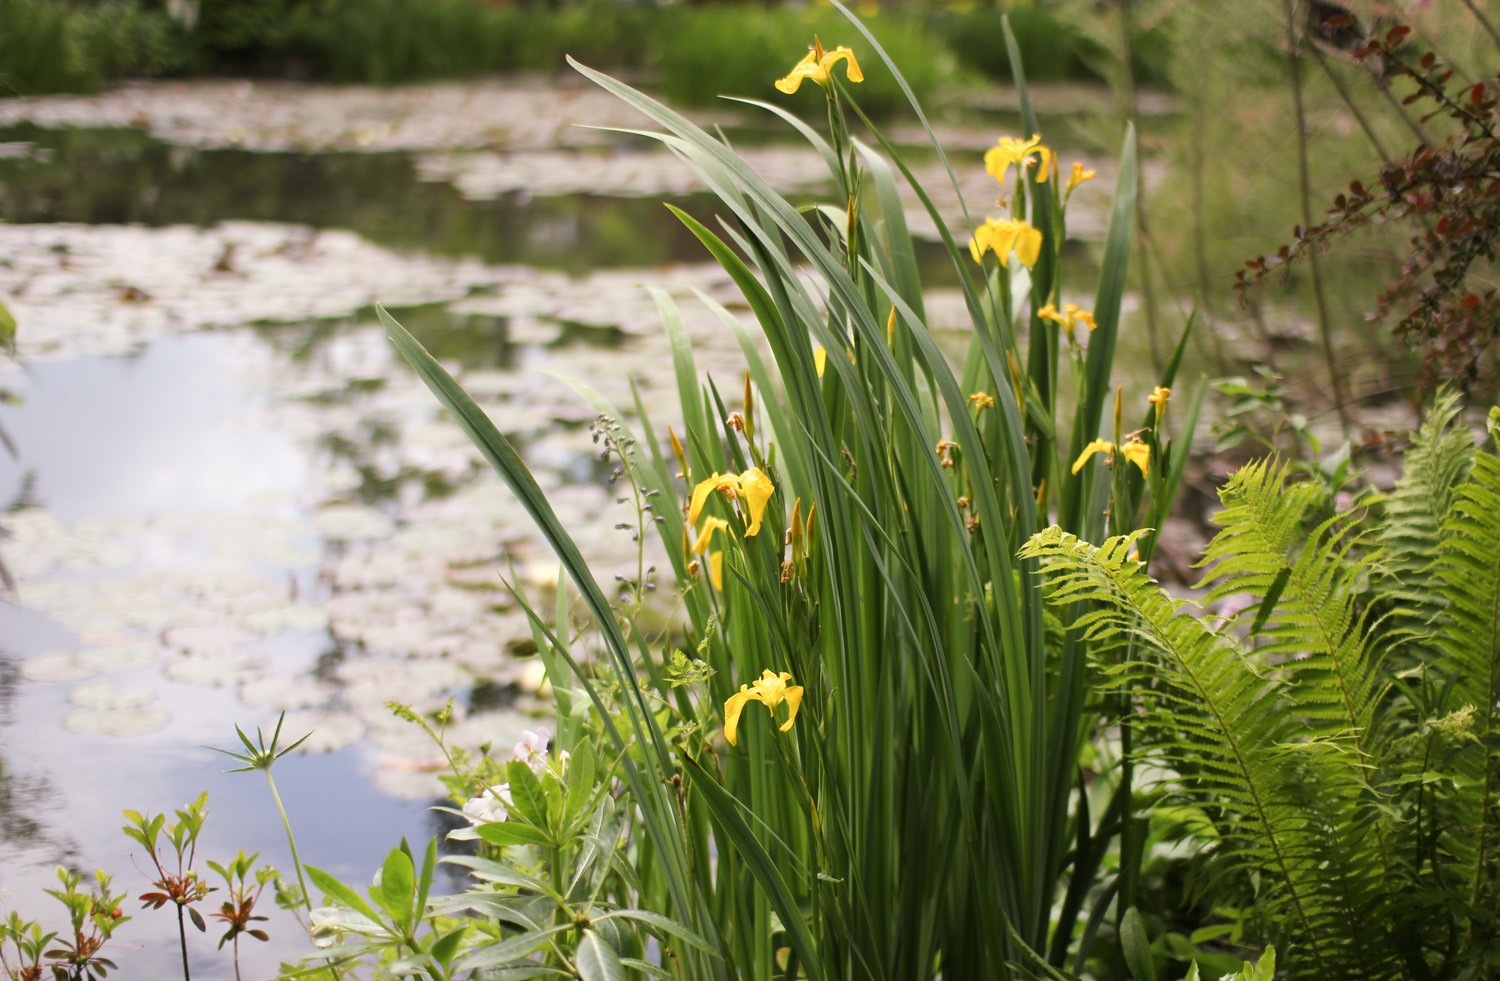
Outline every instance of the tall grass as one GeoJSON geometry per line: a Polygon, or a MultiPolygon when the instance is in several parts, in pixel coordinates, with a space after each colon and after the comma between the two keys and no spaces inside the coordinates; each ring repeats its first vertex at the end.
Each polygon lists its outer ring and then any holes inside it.
{"type": "Polygon", "coordinates": [[[182,38],[175,24],[163,13],[143,9],[140,4],[119,0],[81,8],[42,0],[0,0],[0,95],[96,90],[109,80],[141,75],[157,75],[176,69],[184,62],[182,38]]]}
{"type": "MultiPolygon", "coordinates": [[[[712,952],[676,951],[662,966],[679,977],[931,978],[1008,976],[1013,966],[1080,961],[1107,914],[1130,906],[1141,840],[1128,767],[1088,778],[1079,766],[1080,747],[1129,714],[1127,702],[1091,699],[1085,640],[1044,614],[1045,582],[1036,561],[1013,556],[1040,526],[1051,523],[1095,539],[1145,523],[1158,528],[1183,469],[1155,409],[1136,392],[1150,472],[1082,453],[1099,436],[1123,445],[1121,403],[1106,415],[1132,224],[1136,162],[1133,135],[1125,144],[1090,330],[1075,338],[1042,312],[1062,302],[1058,255],[1065,236],[1064,177],[1027,166],[1010,170],[1012,217],[1039,232],[1037,256],[977,265],[951,236],[945,240],[966,298],[974,335],[962,372],[954,369],[928,329],[922,292],[896,186],[906,166],[872,126],[853,138],[863,92],[829,78],[827,136],[766,103],[826,160],[838,189],[832,203],[805,216],[775,192],[726,145],[642,93],[580,64],[582,74],[640,110],[664,131],[655,135],[717,192],[725,212],[717,231],[683,218],[737,282],[773,354],[764,362],[737,319],[716,307],[743,342],[748,368],[743,394],[699,379],[676,307],[659,295],[679,382],[683,434],[665,450],[642,406],[628,473],[654,500],[688,626],[663,648],[612,606],[524,466],[493,424],[413,338],[382,311],[390,336],[536,518],[596,621],[603,660],[593,669],[563,631],[542,631],[551,669],[571,665],[614,745],[640,817],[632,837],[646,902],[709,940],[712,952]],[[792,719],[774,684],[747,688],[769,670],[799,690],[801,711],[792,719]],[[674,667],[684,657],[703,661],[703,690],[681,684],[674,667]],[[720,732],[747,693],[735,745],[720,732]],[[1071,374],[1076,403],[1061,398],[1061,373],[1071,374]]],[[[854,18],[838,36],[901,83],[896,64],[854,18]]],[[[1037,128],[1018,72],[1026,130],[1037,128]]]]}

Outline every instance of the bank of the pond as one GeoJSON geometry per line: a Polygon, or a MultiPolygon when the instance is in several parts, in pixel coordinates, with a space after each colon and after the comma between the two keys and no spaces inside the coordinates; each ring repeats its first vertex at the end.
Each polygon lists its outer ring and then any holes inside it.
{"type": "MultiPolygon", "coordinates": [[[[722,92],[757,95],[767,79],[779,77],[816,33],[836,45],[857,36],[846,18],[829,7],[756,3],[690,5],[587,0],[557,4],[491,3],[480,0],[234,0],[161,6],[136,0],[80,5],[54,0],[0,0],[0,82],[6,94],[96,90],[108,81],[160,76],[245,74],[384,84],[509,72],[557,72],[568,54],[601,69],[647,77],[677,104],[705,104],[722,92]]],[[[897,62],[910,86],[924,100],[962,75],[1005,83],[1013,76],[996,7],[891,8],[862,3],[859,13],[897,62]]],[[[1102,81],[1111,55],[1099,38],[1039,1],[1005,6],[1032,80],[1102,81]]],[[[1133,43],[1136,76],[1155,85],[1168,80],[1169,32],[1159,25],[1143,25],[1133,43]]],[[[863,54],[866,80],[859,97],[867,111],[883,114],[904,109],[904,95],[878,59],[863,54]]],[[[797,109],[821,114],[816,102],[808,98],[797,109]]]]}

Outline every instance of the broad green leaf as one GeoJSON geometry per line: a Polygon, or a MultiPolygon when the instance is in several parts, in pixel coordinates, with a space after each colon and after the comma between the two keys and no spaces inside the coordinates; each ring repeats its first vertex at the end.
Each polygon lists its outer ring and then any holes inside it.
{"type": "Polygon", "coordinates": [[[404,930],[410,925],[413,913],[413,900],[415,893],[415,872],[411,857],[399,848],[394,848],[388,855],[382,867],[380,886],[378,890],[371,889],[372,897],[390,913],[396,924],[404,930]]]}
{"type": "Polygon", "coordinates": [[[1129,907],[1122,920],[1120,933],[1122,951],[1134,981],[1155,981],[1156,975],[1149,940],[1143,920],[1135,907],[1129,907]]]}
{"type": "Polygon", "coordinates": [[[593,930],[586,930],[574,954],[574,961],[581,981],[624,981],[624,968],[616,951],[593,930]]]}
{"type": "Polygon", "coordinates": [[[373,921],[379,922],[379,914],[352,889],[328,873],[311,866],[305,866],[305,871],[315,886],[321,890],[328,896],[361,913],[373,921]]]}
{"type": "Polygon", "coordinates": [[[568,764],[565,824],[571,825],[581,817],[594,791],[594,751],[591,743],[587,738],[579,743],[568,764]]]}
{"type": "Polygon", "coordinates": [[[507,767],[512,804],[510,810],[537,828],[545,832],[549,830],[547,818],[547,801],[541,784],[528,764],[520,760],[512,760],[507,767]]]}
{"type": "Polygon", "coordinates": [[[639,909],[623,909],[592,917],[596,921],[617,918],[627,918],[649,925],[672,935],[695,947],[713,953],[713,947],[704,939],[683,925],[657,913],[639,909]]]}
{"type": "MultiPolygon", "coordinates": [[[[458,971],[470,971],[482,968],[490,968],[522,960],[542,947],[555,935],[574,929],[573,924],[569,922],[479,948],[459,960],[453,967],[458,971]]],[[[531,964],[521,964],[516,966],[529,968],[531,964]]],[[[549,973],[563,973],[558,970],[549,973]]]]}
{"type": "Polygon", "coordinates": [[[440,936],[432,945],[429,951],[432,958],[446,969],[451,968],[453,959],[468,929],[468,925],[462,925],[440,936]]]}
{"type": "Polygon", "coordinates": [[[491,822],[478,825],[475,830],[479,837],[488,842],[499,846],[514,845],[546,845],[549,840],[547,835],[541,830],[519,822],[504,821],[506,822],[491,822]]]}

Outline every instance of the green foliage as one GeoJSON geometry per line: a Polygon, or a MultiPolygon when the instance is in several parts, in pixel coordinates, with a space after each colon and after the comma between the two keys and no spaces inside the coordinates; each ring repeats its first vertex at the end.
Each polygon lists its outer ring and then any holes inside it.
{"type": "MultiPolygon", "coordinates": [[[[654,57],[660,91],[666,99],[678,105],[711,105],[720,95],[766,97],[771,81],[783,77],[810,46],[816,33],[829,49],[843,43],[855,49],[866,77],[858,95],[862,109],[880,117],[906,108],[907,102],[893,75],[858,42],[847,21],[831,10],[816,12],[760,5],[726,5],[685,8],[663,18],[654,57]]],[[[922,22],[907,16],[889,15],[869,17],[867,23],[880,37],[919,100],[928,99],[937,85],[952,77],[951,57],[939,39],[930,35],[922,22]]],[[[773,92],[770,97],[800,113],[823,117],[823,99],[809,88],[787,97],[773,92]]],[[[610,66],[614,60],[592,62],[574,52],[569,52],[585,64],[610,66]]]]}
{"type": "Polygon", "coordinates": [[[0,0],[0,95],[97,90],[107,81],[129,77],[162,75],[183,66],[186,52],[179,27],[162,12],[146,9],[132,0],[113,0],[95,5],[72,5],[49,0],[0,0]]]}
{"type": "MultiPolygon", "coordinates": [[[[1081,81],[1098,81],[1102,76],[1088,64],[1094,52],[1070,21],[1040,2],[1012,3],[1004,11],[1026,63],[1028,79],[1034,82],[1081,81]]],[[[1001,25],[1001,12],[981,7],[962,11],[946,11],[933,15],[933,27],[949,45],[960,64],[998,82],[1010,82],[1013,72],[1001,25]]]]}
{"type": "MultiPolygon", "coordinates": [[[[1059,966],[1073,955],[1081,918],[1109,907],[1094,893],[1132,798],[1128,771],[1116,769],[1117,799],[1097,818],[1075,800],[1080,742],[1097,732],[1080,634],[1048,628],[1037,565],[1012,560],[1013,549],[1055,513],[1072,529],[1132,528],[1139,513],[1167,508],[1182,467],[1154,406],[1132,452],[1151,454],[1150,474],[1080,454],[1104,426],[1133,216],[1135,145],[1127,138],[1091,330],[1085,340],[1040,313],[1058,302],[1066,190],[1026,165],[1015,167],[1011,216],[983,227],[1025,228],[1036,254],[974,258],[950,237],[944,239],[972,316],[973,342],[961,376],[927,329],[920,281],[896,183],[911,172],[863,111],[869,82],[846,86],[839,71],[804,88],[825,95],[826,137],[775,103],[756,103],[799,130],[838,186],[832,204],[803,213],[775,192],[725,144],[644,94],[581,65],[579,71],[659,124],[658,140],[698,170],[730,217],[717,230],[679,214],[739,286],[772,351],[764,360],[735,316],[709,304],[742,340],[748,367],[741,400],[699,377],[681,318],[669,297],[657,294],[678,375],[683,435],[666,450],[626,430],[620,412],[580,385],[607,419],[600,430],[638,502],[649,500],[676,576],[686,636],[647,634],[636,602],[612,606],[509,442],[424,348],[382,309],[391,339],[527,508],[562,561],[598,631],[591,665],[581,657],[560,608],[555,628],[531,614],[564,719],[582,709],[619,761],[642,855],[640,904],[705,938],[704,951],[682,949],[668,973],[683,977],[997,977],[1024,957],[1059,966]],[[562,695],[570,668],[590,706],[562,695]],[[743,708],[734,744],[718,733],[743,708]]],[[[556,827],[526,775],[509,763],[506,806],[518,819],[480,827],[475,836],[501,847],[556,848],[556,827]]],[[[866,77],[896,62],[858,21],[827,40],[857,48],[866,77]]],[[[804,34],[760,81],[762,91],[806,50],[804,34]]],[[[1121,877],[1133,876],[1140,842],[1128,839],[1121,877]]],[[[1027,132],[1039,131],[1018,76],[1027,132]]]]}
{"type": "Polygon", "coordinates": [[[1021,553],[1042,559],[1057,583],[1057,602],[1094,601],[1100,606],[1078,620],[1110,685],[1133,693],[1144,711],[1132,723],[1145,740],[1141,755],[1168,769],[1168,787],[1210,816],[1215,828],[1205,889],[1217,905],[1238,902],[1253,910],[1251,934],[1281,945],[1290,977],[1457,978],[1482,973],[1496,938],[1492,909],[1500,882],[1492,746],[1500,639],[1500,458],[1473,450],[1469,434],[1452,431],[1458,406],[1444,395],[1408,456],[1406,473],[1372,529],[1361,529],[1351,514],[1309,523],[1323,492],[1313,483],[1287,484],[1288,467],[1248,464],[1222,490],[1221,530],[1207,550],[1216,580],[1209,602],[1241,594],[1251,601],[1236,623],[1218,628],[1181,610],[1128,555],[1133,536],[1113,537],[1097,548],[1054,528],[1038,534],[1021,553]],[[1375,615],[1407,606],[1405,615],[1375,615]]]}

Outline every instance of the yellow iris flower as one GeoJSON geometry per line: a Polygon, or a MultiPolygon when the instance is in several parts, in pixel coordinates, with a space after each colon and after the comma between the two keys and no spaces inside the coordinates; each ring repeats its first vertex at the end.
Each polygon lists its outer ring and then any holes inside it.
{"type": "Polygon", "coordinates": [[[1083,323],[1092,332],[1096,327],[1095,319],[1091,312],[1083,310],[1075,304],[1065,304],[1063,306],[1063,312],[1059,313],[1053,304],[1048,304],[1040,309],[1036,314],[1040,318],[1052,320],[1070,331],[1079,323],[1083,323]]]}
{"type": "Polygon", "coordinates": [[[1052,161],[1052,150],[1040,144],[1040,134],[1034,134],[1032,138],[1024,141],[1011,137],[1001,137],[996,146],[986,152],[984,158],[986,170],[998,181],[1004,184],[1010,165],[1014,164],[1024,171],[1026,166],[1039,161],[1040,167],[1037,180],[1044,183],[1048,178],[1052,161]]]}
{"type": "Polygon", "coordinates": [[[803,79],[810,79],[825,88],[829,83],[831,68],[840,61],[847,61],[846,71],[848,80],[853,83],[863,82],[863,76],[852,50],[844,45],[826,52],[815,34],[814,46],[787,76],[775,82],[775,88],[784,93],[791,94],[797,91],[803,79]]]}
{"type": "Polygon", "coordinates": [[[1171,394],[1171,389],[1158,386],[1154,386],[1153,392],[1148,398],[1148,402],[1156,407],[1157,415],[1159,419],[1165,412],[1168,400],[1171,394]]]}
{"type": "Polygon", "coordinates": [[[971,255],[977,263],[982,263],[984,251],[993,251],[999,258],[1002,266],[1008,267],[1009,256],[1013,251],[1027,267],[1033,266],[1039,257],[1042,243],[1042,233],[1021,220],[986,218],[986,224],[978,229],[970,243],[971,255]]]}
{"type": "Polygon", "coordinates": [[[745,532],[746,537],[753,536],[759,532],[767,502],[776,489],[769,477],[756,467],[752,467],[738,475],[715,473],[695,486],[691,499],[688,521],[689,525],[695,525],[710,494],[716,489],[744,502],[745,511],[750,523],[745,532]]]}
{"type": "Polygon", "coordinates": [[[785,671],[778,675],[767,668],[753,685],[742,685],[740,691],[726,700],[724,710],[724,735],[731,747],[737,745],[737,727],[745,704],[750,701],[758,701],[765,705],[775,718],[775,707],[784,701],[788,704],[789,713],[786,722],[779,727],[780,732],[787,732],[794,723],[804,691],[801,686],[788,686],[793,676],[785,671]]]}
{"type": "Polygon", "coordinates": [[[729,524],[726,520],[709,516],[705,521],[704,528],[696,541],[692,546],[691,551],[700,555],[705,554],[710,543],[711,537],[714,531],[721,530],[728,533],[729,524]]]}
{"type": "Polygon", "coordinates": [[[1066,194],[1070,195],[1075,188],[1085,181],[1092,179],[1096,176],[1095,171],[1085,168],[1082,163],[1075,162],[1072,167],[1071,175],[1066,190],[1066,194]]]}
{"type": "Polygon", "coordinates": [[[1112,456],[1117,453],[1121,454],[1130,462],[1135,464],[1144,476],[1148,474],[1150,449],[1146,443],[1136,440],[1129,441],[1120,446],[1108,441],[1097,439],[1087,445],[1072,466],[1071,472],[1076,475],[1094,454],[1103,452],[1112,456]]]}

